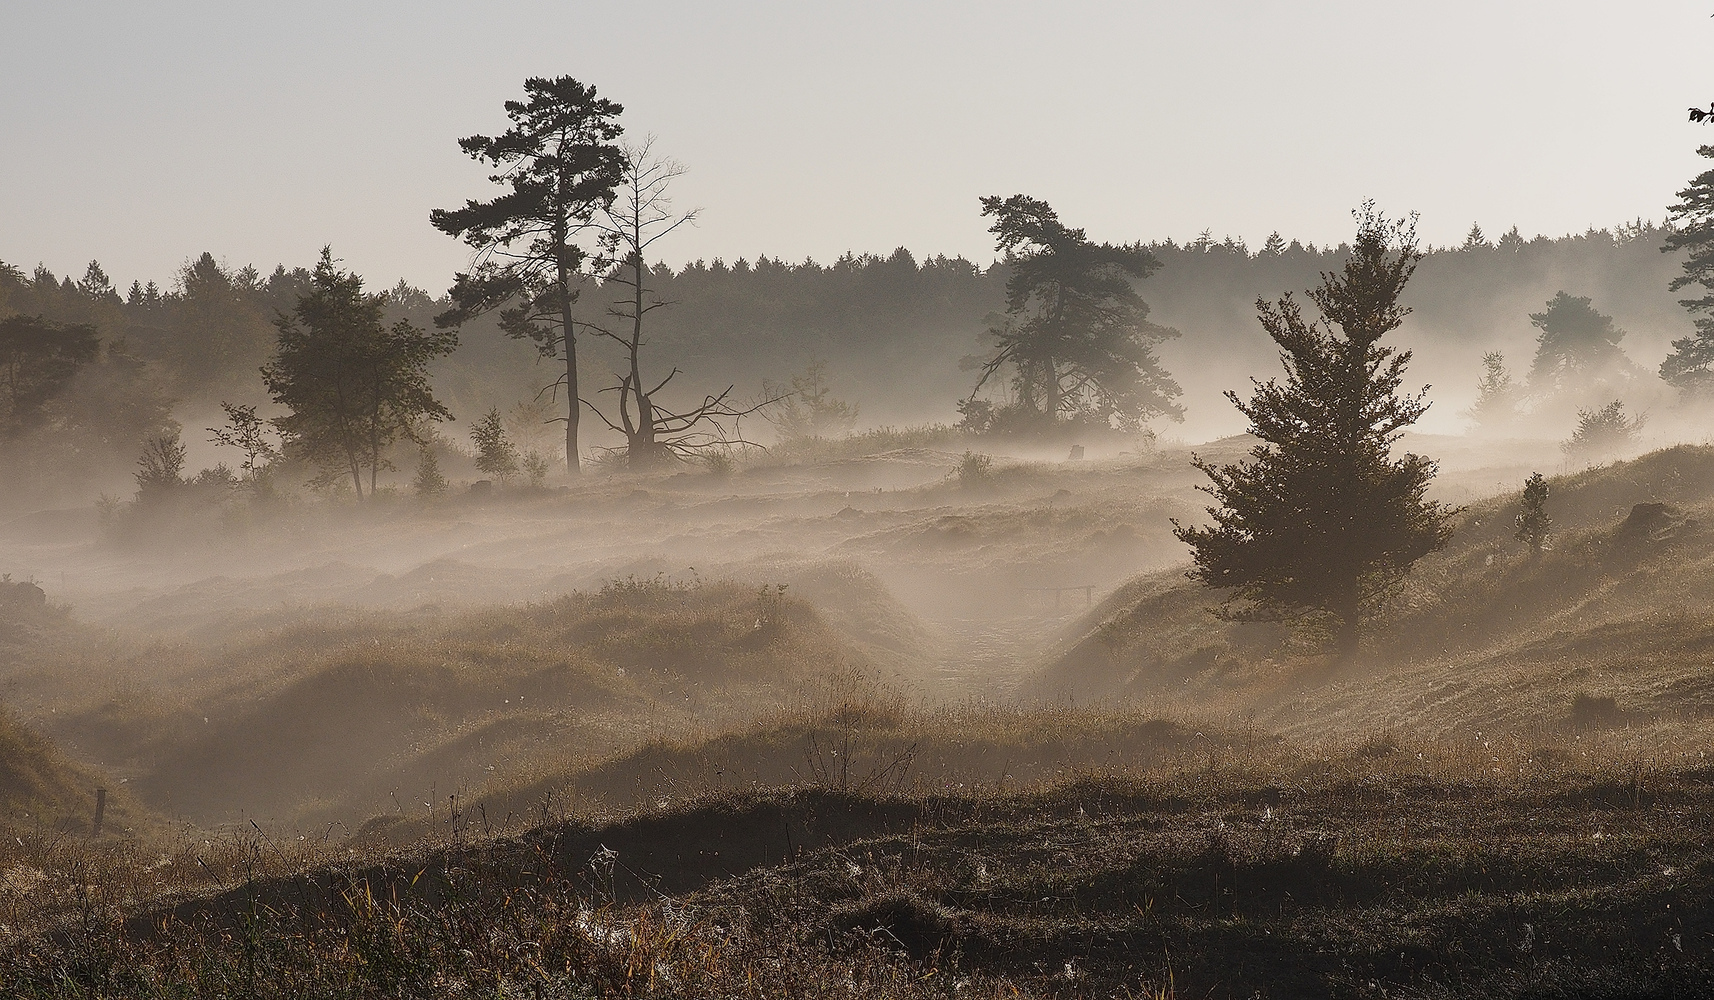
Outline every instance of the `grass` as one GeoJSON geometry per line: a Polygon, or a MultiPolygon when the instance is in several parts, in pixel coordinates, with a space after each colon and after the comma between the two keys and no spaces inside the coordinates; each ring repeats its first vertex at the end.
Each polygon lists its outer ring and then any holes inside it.
{"type": "MultiPolygon", "coordinates": [[[[551,601],[449,610],[293,609],[150,645],[56,619],[15,643],[9,683],[30,721],[73,752],[115,762],[144,807],[196,807],[229,823],[92,843],[47,821],[0,845],[0,987],[24,996],[1249,996],[1451,997],[1692,996],[1714,986],[1714,871],[1704,854],[1714,790],[1711,661],[1714,450],[1679,449],[1553,481],[1554,545],[1537,561],[1509,538],[1514,495],[1473,502],[1451,547],[1425,562],[1354,664],[1297,650],[1281,631],[1211,622],[1211,598],[1171,571],[1134,578],[1065,630],[1019,702],[935,704],[891,670],[957,643],[913,618],[863,566],[912,567],[978,583],[981,602],[1045,566],[1147,561],[1184,482],[1152,462],[997,466],[977,496],[947,477],[872,501],[828,487],[772,509],[740,497],[642,499],[711,507],[716,528],[815,524],[818,551],[752,558],[726,583],[629,576],[551,601]],[[225,811],[260,787],[280,795],[298,830],[225,811]]],[[[84,768],[37,740],[35,757],[84,768]]]]}

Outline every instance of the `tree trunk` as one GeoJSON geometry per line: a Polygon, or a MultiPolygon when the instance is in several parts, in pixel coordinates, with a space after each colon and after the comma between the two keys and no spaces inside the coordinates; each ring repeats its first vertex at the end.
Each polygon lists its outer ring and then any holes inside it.
{"type": "Polygon", "coordinates": [[[580,474],[578,440],[580,401],[572,309],[572,298],[569,286],[570,275],[562,250],[558,264],[560,310],[562,322],[562,337],[566,366],[566,384],[568,399],[568,411],[566,427],[566,460],[569,474],[574,477],[580,474]]]}
{"type": "Polygon", "coordinates": [[[657,452],[655,420],[651,401],[644,388],[640,371],[640,345],[643,311],[643,260],[641,252],[634,248],[641,241],[640,233],[632,233],[633,249],[630,265],[633,271],[633,332],[629,344],[630,374],[637,407],[637,420],[627,445],[629,464],[632,469],[643,469],[655,467],[661,457],[657,452]]]}

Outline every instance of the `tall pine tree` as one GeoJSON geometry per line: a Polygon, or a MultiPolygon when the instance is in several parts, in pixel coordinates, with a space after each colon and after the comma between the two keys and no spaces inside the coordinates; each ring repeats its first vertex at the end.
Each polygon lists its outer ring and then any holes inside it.
{"type": "MultiPolygon", "coordinates": [[[[1701,393],[1714,387],[1714,168],[1702,173],[1686,188],[1678,192],[1679,201],[1669,209],[1669,221],[1673,223],[1662,248],[1663,252],[1688,251],[1682,273],[1671,282],[1670,289],[1676,291],[1698,285],[1704,293],[1699,297],[1683,299],[1679,302],[1694,318],[1695,331],[1692,335],[1672,342],[1673,351],[1660,366],[1660,377],[1683,391],[1701,393]]],[[[1714,158],[1714,145],[1704,145],[1697,150],[1703,157],[1714,158]]]]}
{"type": "Polygon", "coordinates": [[[1194,548],[1193,579],[1228,593],[1219,613],[1228,619],[1286,621],[1331,640],[1343,655],[1354,651],[1363,623],[1371,618],[1417,560],[1447,543],[1453,510],[1423,497],[1437,467],[1431,459],[1408,453],[1395,460],[1390,453],[1402,432],[1426,412],[1425,390],[1402,397],[1398,391],[1412,354],[1378,344],[1409,313],[1397,300],[1420,258],[1413,221],[1392,221],[1378,215],[1371,201],[1356,213],[1358,234],[1342,272],[1324,274],[1321,285],[1308,293],[1323,318],[1308,320],[1289,292],[1276,303],[1258,300],[1259,320],[1280,348],[1287,378],[1257,384],[1249,403],[1229,391],[1226,395],[1251,422],[1250,432],[1261,439],[1248,460],[1220,467],[1198,459],[1194,464],[1212,480],[1204,490],[1216,498],[1210,527],[1175,526],[1176,535],[1194,548]]]}

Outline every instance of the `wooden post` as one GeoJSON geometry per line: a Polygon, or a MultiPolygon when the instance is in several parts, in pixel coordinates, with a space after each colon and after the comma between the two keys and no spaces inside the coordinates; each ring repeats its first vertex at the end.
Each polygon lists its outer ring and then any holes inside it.
{"type": "Polygon", "coordinates": [[[105,788],[97,788],[96,793],[96,801],[92,832],[92,837],[99,837],[102,831],[107,793],[105,788]]]}

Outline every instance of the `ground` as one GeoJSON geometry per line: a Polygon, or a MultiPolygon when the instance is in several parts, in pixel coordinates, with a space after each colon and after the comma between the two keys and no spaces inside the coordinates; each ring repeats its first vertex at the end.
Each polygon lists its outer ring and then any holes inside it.
{"type": "MultiPolygon", "coordinates": [[[[1075,462],[999,457],[988,476],[957,476],[960,455],[916,448],[753,464],[723,478],[692,470],[428,504],[393,496],[363,508],[234,504],[104,527],[95,511],[44,511],[0,527],[0,564],[39,584],[46,601],[7,605],[0,675],[19,761],[0,796],[13,836],[0,886],[11,986],[27,995],[77,988],[107,995],[410,995],[513,988],[521,995],[849,995],[848,980],[878,995],[1492,996],[1696,996],[1709,979],[1707,828],[1713,565],[1714,450],[1679,447],[1592,471],[1566,470],[1550,444],[1417,439],[1405,444],[1443,459],[1439,496],[1465,506],[1453,544],[1423,563],[1352,661],[1332,661],[1277,628],[1215,621],[1169,529],[1205,505],[1186,452],[1170,448],[1075,462]],[[1537,467],[1553,477],[1554,545],[1537,559],[1510,536],[1518,488],[1537,467]],[[94,783],[112,789],[109,821],[98,839],[88,830],[94,783]]],[[[1236,438],[1197,449],[1221,461],[1249,446],[1236,438]]]]}

